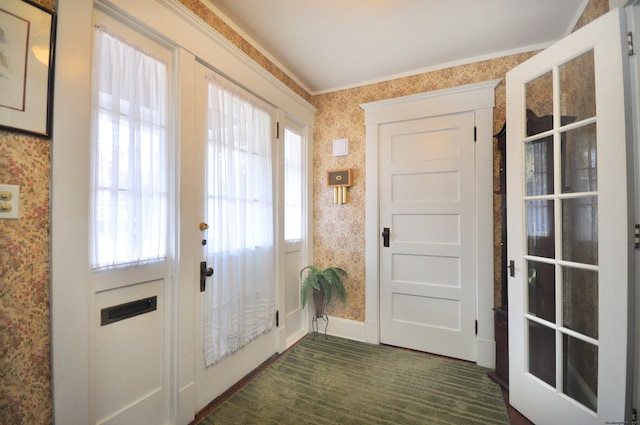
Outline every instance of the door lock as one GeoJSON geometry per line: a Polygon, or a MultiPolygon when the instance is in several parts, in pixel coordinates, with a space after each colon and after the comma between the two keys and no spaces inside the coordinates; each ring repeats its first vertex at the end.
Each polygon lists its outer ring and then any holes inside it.
{"type": "Polygon", "coordinates": [[[212,276],[214,272],[213,268],[207,268],[207,266],[206,261],[202,261],[200,264],[200,292],[204,292],[206,289],[206,278],[212,276]]]}
{"type": "MultiPolygon", "coordinates": [[[[199,227],[200,230],[204,232],[205,231],[209,229],[209,225],[208,224],[204,222],[200,222],[199,227]]],[[[207,239],[202,239],[201,244],[201,245],[205,246],[207,243],[207,239]]]]}

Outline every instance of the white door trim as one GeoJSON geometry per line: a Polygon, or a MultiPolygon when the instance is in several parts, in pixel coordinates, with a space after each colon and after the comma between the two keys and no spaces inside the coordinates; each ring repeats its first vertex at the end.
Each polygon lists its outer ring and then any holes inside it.
{"type": "Polygon", "coordinates": [[[89,344],[90,315],[94,306],[89,304],[90,297],[88,260],[82,267],[67,268],[69,259],[87,259],[86,247],[67,243],[70,233],[79,239],[89,240],[88,226],[78,226],[78,221],[88,217],[88,205],[83,197],[77,197],[76,193],[89,193],[89,182],[85,179],[86,171],[82,166],[72,167],[59,166],[68,158],[77,158],[79,164],[89,167],[91,126],[91,100],[92,84],[91,71],[93,2],[59,2],[57,13],[58,20],[57,35],[55,87],[52,142],[51,191],[50,294],[51,333],[53,422],[57,424],[89,424],[91,410],[89,344]]]}
{"type": "MultiPolygon", "coordinates": [[[[476,195],[476,290],[478,330],[478,347],[477,364],[491,368],[495,366],[495,346],[493,322],[494,293],[493,274],[493,224],[493,192],[493,108],[495,104],[495,88],[501,80],[497,79],[463,86],[385,100],[361,104],[365,112],[366,138],[366,184],[368,188],[379,188],[379,126],[386,123],[468,111],[476,111],[477,140],[475,161],[476,195]]],[[[366,247],[365,262],[366,266],[365,325],[365,342],[380,344],[379,313],[379,243],[380,239],[379,192],[375,190],[366,190],[366,247]]]]}

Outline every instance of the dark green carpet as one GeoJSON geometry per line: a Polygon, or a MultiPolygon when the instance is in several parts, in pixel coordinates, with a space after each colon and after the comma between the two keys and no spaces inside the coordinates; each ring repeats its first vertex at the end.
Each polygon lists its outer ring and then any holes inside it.
{"type": "Polygon", "coordinates": [[[243,424],[259,425],[274,424],[414,424],[418,425],[437,424],[508,424],[508,418],[499,386],[486,376],[487,370],[469,363],[454,360],[387,346],[377,346],[334,337],[327,339],[322,336],[314,339],[308,336],[232,397],[211,413],[200,424],[218,424],[222,425],[243,424]]]}

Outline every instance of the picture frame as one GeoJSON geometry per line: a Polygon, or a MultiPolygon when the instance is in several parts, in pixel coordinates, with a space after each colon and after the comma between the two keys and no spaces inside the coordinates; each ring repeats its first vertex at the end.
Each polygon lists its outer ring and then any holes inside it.
{"type": "Polygon", "coordinates": [[[29,0],[4,0],[0,6],[0,128],[40,135],[49,137],[51,133],[55,36],[56,24],[56,14],[29,0]]]}

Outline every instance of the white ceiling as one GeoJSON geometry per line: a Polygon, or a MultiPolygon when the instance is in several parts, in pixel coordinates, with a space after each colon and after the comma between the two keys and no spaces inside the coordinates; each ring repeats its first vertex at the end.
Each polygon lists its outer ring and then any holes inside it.
{"type": "Polygon", "coordinates": [[[214,11],[311,94],[317,94],[500,56],[542,48],[570,33],[589,0],[207,0],[214,11]]]}

